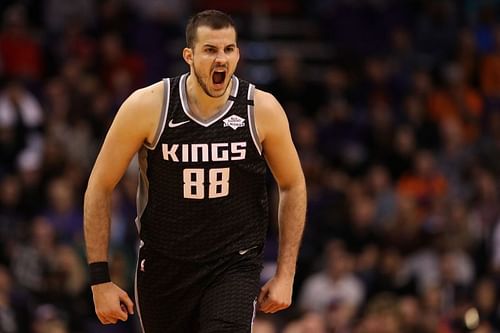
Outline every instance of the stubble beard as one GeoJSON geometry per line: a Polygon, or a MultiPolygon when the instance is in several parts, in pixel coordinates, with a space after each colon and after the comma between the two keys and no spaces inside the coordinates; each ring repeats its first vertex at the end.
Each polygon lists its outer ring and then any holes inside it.
{"type": "MultiPolygon", "coordinates": [[[[193,73],[198,83],[204,92],[209,96],[213,98],[217,98],[223,96],[226,92],[229,86],[229,85],[230,80],[226,85],[225,89],[218,95],[215,95],[209,91],[209,89],[206,83],[202,80],[201,75],[200,76],[193,62],[193,69],[194,69],[193,73]]],[[[209,79],[211,79],[210,76],[209,79]]]]}

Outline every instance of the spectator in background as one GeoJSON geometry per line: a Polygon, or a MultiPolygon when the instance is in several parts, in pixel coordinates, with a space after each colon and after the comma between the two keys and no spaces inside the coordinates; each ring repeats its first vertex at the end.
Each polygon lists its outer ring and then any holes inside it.
{"type": "Polygon", "coordinates": [[[471,143],[479,137],[480,131],[480,119],[483,112],[484,102],[482,97],[477,90],[466,81],[463,70],[457,63],[452,62],[445,65],[442,74],[445,86],[441,89],[436,90],[430,97],[429,104],[429,111],[433,120],[442,123],[454,119],[462,124],[466,142],[471,143]]]}
{"type": "Polygon", "coordinates": [[[68,179],[62,177],[60,178],[51,180],[48,186],[48,208],[44,214],[48,221],[54,228],[57,234],[63,242],[77,242],[83,240],[83,216],[79,205],[77,204],[73,186],[68,179]]]}
{"type": "Polygon", "coordinates": [[[492,327],[496,328],[500,327],[500,310],[498,307],[498,286],[492,278],[487,277],[485,278],[480,278],[474,289],[473,300],[474,304],[477,308],[479,318],[481,322],[487,324],[492,327]]]}
{"type": "Polygon", "coordinates": [[[439,133],[439,128],[437,123],[432,119],[430,117],[426,107],[426,99],[415,93],[407,95],[403,100],[402,105],[403,110],[402,119],[402,123],[396,131],[408,130],[409,126],[414,133],[416,147],[422,149],[426,149],[434,151],[439,147],[441,143],[439,133]]]}
{"type": "Polygon", "coordinates": [[[17,155],[17,164],[18,176],[20,181],[22,194],[20,204],[19,211],[27,218],[31,218],[40,213],[45,206],[46,203],[43,188],[43,164],[41,153],[37,150],[26,150],[26,149],[17,155]]]}
{"type": "Polygon", "coordinates": [[[122,37],[117,33],[109,32],[100,37],[100,62],[99,66],[100,70],[100,76],[106,87],[111,90],[114,94],[119,94],[118,97],[122,99],[114,102],[117,104],[121,103],[126,96],[122,96],[125,92],[120,89],[124,83],[123,80],[129,80],[126,84],[129,91],[137,88],[144,79],[144,63],[143,59],[131,50],[127,50],[122,37]]]}
{"type": "Polygon", "coordinates": [[[32,328],[33,333],[70,333],[66,322],[59,310],[53,306],[49,304],[44,304],[37,307],[35,311],[35,318],[33,323],[32,328]]]}
{"type": "Polygon", "coordinates": [[[317,124],[318,130],[318,147],[319,151],[330,165],[335,165],[339,166],[347,171],[351,169],[355,170],[364,162],[367,157],[363,144],[365,136],[363,124],[357,121],[353,113],[353,108],[346,99],[333,99],[321,109],[321,115],[318,119],[322,120],[317,124]]]}
{"type": "Polygon", "coordinates": [[[54,269],[57,250],[57,236],[56,231],[50,223],[45,219],[41,217],[36,217],[32,222],[27,244],[16,243],[11,249],[10,255],[15,257],[11,264],[13,275],[17,284],[29,291],[36,300],[40,300],[46,297],[46,274],[54,269]]]}
{"type": "Polygon", "coordinates": [[[395,295],[416,295],[416,279],[412,274],[408,274],[405,270],[405,257],[400,252],[393,248],[388,247],[381,250],[378,262],[379,262],[374,272],[373,282],[368,287],[367,293],[369,298],[373,297],[381,293],[389,293],[395,295]]]}
{"type": "Polygon", "coordinates": [[[396,130],[394,112],[390,102],[384,99],[391,97],[388,96],[384,97],[376,97],[369,106],[367,118],[366,135],[364,146],[370,151],[369,160],[377,162],[386,161],[390,156],[390,150],[386,148],[390,147],[394,141],[394,137],[396,130]]]}
{"type": "MultiPolygon", "coordinates": [[[[331,239],[340,239],[348,250],[349,273],[366,291],[358,305],[336,299],[325,302],[323,314],[295,313],[295,309],[277,316],[272,323],[258,315],[253,329],[289,333],[328,329],[330,333],[367,333],[387,322],[387,330],[395,326],[394,315],[399,316],[399,333],[457,333],[463,331],[465,307],[476,307],[480,320],[473,333],[498,333],[500,329],[497,279],[500,275],[500,74],[499,0],[430,1],[426,0],[398,1],[294,0],[290,1],[266,0],[251,4],[227,1],[216,3],[234,10],[239,23],[255,23],[241,35],[242,50],[255,52],[264,57],[246,62],[244,71],[255,77],[276,78],[268,88],[288,102],[286,108],[308,184],[309,205],[308,222],[298,264],[294,293],[300,299],[313,278],[328,276],[321,261],[331,239]],[[424,177],[414,170],[422,151],[434,160],[433,175],[424,177]],[[383,306],[389,298],[399,308],[394,312],[383,306]],[[374,229],[381,243],[374,243],[369,236],[374,229]],[[264,13],[265,19],[251,19],[256,13],[264,13]]],[[[0,331],[12,330],[12,317],[17,325],[15,333],[38,331],[82,333],[113,331],[97,324],[89,295],[77,292],[86,281],[79,265],[81,239],[72,239],[79,215],[70,207],[81,200],[90,166],[114,116],[116,108],[135,86],[144,85],[178,68],[171,52],[182,37],[179,28],[192,8],[204,9],[217,1],[142,0],[6,1],[0,2],[0,266],[0,331]],[[53,190],[62,178],[63,190],[53,190]]],[[[112,252],[117,258],[112,270],[117,281],[130,281],[137,236],[134,224],[136,175],[132,173],[119,185],[113,201],[112,252]]],[[[114,332],[140,333],[137,321],[115,327],[114,332]]],[[[268,260],[275,260],[275,241],[267,248],[268,260]]],[[[274,274],[274,265],[268,264],[264,274],[274,274]]],[[[326,297],[325,288],[312,301],[326,297]]]]}
{"type": "MultiPolygon", "coordinates": [[[[308,116],[314,116],[317,110],[324,100],[320,87],[316,84],[309,81],[305,74],[307,72],[304,68],[303,60],[297,53],[289,50],[279,51],[276,56],[276,69],[275,78],[269,84],[268,89],[274,93],[277,99],[281,101],[285,110],[289,113],[291,109],[295,109],[294,105],[297,105],[302,111],[301,113],[308,116]]],[[[293,119],[295,115],[287,115],[293,119]]]]}
{"type": "Polygon", "coordinates": [[[474,37],[474,33],[471,29],[466,27],[461,29],[458,37],[457,44],[456,48],[453,53],[454,53],[453,57],[463,73],[465,81],[472,85],[477,86],[479,79],[480,56],[476,41],[474,37]]]}
{"type": "Polygon", "coordinates": [[[325,88],[324,97],[326,99],[322,102],[326,105],[330,101],[345,99],[352,104],[353,100],[353,81],[351,73],[348,72],[348,70],[339,65],[334,64],[334,65],[330,67],[325,70],[324,79],[324,90],[325,88]]]}
{"type": "Polygon", "coordinates": [[[272,319],[268,317],[258,314],[257,314],[253,322],[252,331],[254,333],[276,333],[278,332],[276,326],[276,325],[272,319]]]}
{"type": "Polygon", "coordinates": [[[42,145],[42,130],[44,122],[44,115],[38,100],[27,90],[22,82],[16,79],[12,79],[6,83],[5,87],[0,93],[0,172],[13,171],[15,167],[14,163],[18,154],[25,149],[39,151],[42,145]]]}
{"type": "Polygon", "coordinates": [[[483,93],[487,99],[498,102],[500,99],[500,26],[496,26],[496,27],[493,31],[493,46],[492,50],[485,55],[482,62],[481,67],[480,75],[481,87],[483,93]]]}
{"type": "Polygon", "coordinates": [[[3,24],[0,33],[0,63],[3,74],[12,77],[18,77],[32,83],[36,83],[42,78],[43,70],[43,64],[42,51],[40,42],[30,30],[26,15],[25,9],[22,5],[18,4],[10,6],[3,14],[3,24]]]}
{"type": "Polygon", "coordinates": [[[322,315],[315,312],[305,312],[301,317],[291,322],[283,328],[283,333],[327,333],[325,323],[322,315]]]}
{"type": "Polygon", "coordinates": [[[125,2],[133,13],[133,23],[134,27],[130,33],[130,43],[140,54],[144,61],[144,80],[149,84],[157,81],[159,73],[165,73],[172,68],[169,64],[172,60],[173,55],[168,53],[168,51],[178,35],[182,35],[184,26],[180,23],[188,18],[191,5],[189,1],[175,0],[126,0],[125,2]]]}
{"type": "Polygon", "coordinates": [[[446,179],[448,186],[448,197],[455,199],[460,199],[465,200],[469,189],[465,177],[473,162],[473,154],[471,145],[467,143],[465,136],[464,129],[460,121],[456,119],[450,119],[440,124],[440,136],[442,140],[441,147],[436,156],[436,161],[437,167],[442,173],[446,179]]]}
{"type": "Polygon", "coordinates": [[[72,246],[63,244],[57,245],[53,266],[46,274],[45,279],[46,289],[45,296],[42,302],[53,305],[64,320],[70,332],[84,332],[85,326],[85,320],[91,316],[93,309],[87,301],[91,294],[87,291],[88,283],[83,259],[72,246]]]}
{"type": "MultiPolygon", "coordinates": [[[[500,219],[500,207],[498,203],[500,199],[498,184],[497,178],[489,171],[479,167],[473,170],[472,188],[471,207],[469,211],[471,232],[474,236],[476,244],[475,255],[475,260],[478,265],[489,271],[492,255],[498,261],[496,245],[498,245],[493,237],[495,237],[495,227],[500,219]]],[[[498,265],[495,261],[494,265],[498,265]]]]}
{"type": "Polygon", "coordinates": [[[333,302],[328,308],[324,321],[325,321],[327,332],[340,333],[348,333],[352,332],[357,312],[356,308],[347,302],[333,302]]]}
{"type": "Polygon", "coordinates": [[[380,294],[369,303],[365,312],[364,313],[360,322],[355,329],[354,332],[359,333],[397,333],[401,332],[402,325],[399,314],[399,309],[395,306],[397,305],[395,295],[387,294],[380,294]]]}
{"type": "Polygon", "coordinates": [[[4,265],[0,265],[0,332],[7,333],[21,333],[21,327],[19,326],[21,318],[18,317],[19,313],[12,303],[13,292],[12,289],[12,282],[11,278],[10,273],[4,265]]]}
{"type": "Polygon", "coordinates": [[[494,227],[493,233],[492,244],[492,255],[491,266],[492,270],[496,276],[500,276],[500,218],[496,223],[494,227]]]}
{"type": "Polygon", "coordinates": [[[413,170],[400,178],[397,185],[397,191],[399,196],[404,196],[412,198],[417,201],[419,217],[424,218],[432,206],[438,200],[442,200],[447,193],[448,184],[443,175],[437,167],[434,155],[431,152],[422,150],[417,152],[414,158],[413,170]]]}
{"type": "Polygon", "coordinates": [[[382,165],[375,164],[368,170],[366,178],[367,190],[370,196],[372,196],[374,201],[374,222],[377,227],[385,230],[396,210],[396,195],[394,190],[394,186],[391,180],[388,168],[382,165]]]}
{"type": "Polygon", "coordinates": [[[392,180],[397,181],[404,175],[406,175],[412,168],[414,156],[417,148],[415,133],[412,127],[401,125],[395,129],[394,138],[392,144],[388,148],[389,151],[385,159],[379,162],[381,163],[385,163],[390,173],[392,180]]]}
{"type": "Polygon", "coordinates": [[[458,26],[457,3],[450,0],[443,1],[423,1],[419,2],[422,11],[418,12],[416,19],[415,29],[416,43],[416,48],[426,60],[428,66],[432,66],[439,67],[453,48],[458,32],[458,26]]]}
{"type": "Polygon", "coordinates": [[[474,152],[477,163],[486,167],[498,178],[500,175],[500,159],[497,158],[500,156],[500,108],[495,108],[485,118],[485,129],[482,138],[475,145],[475,150],[474,152]]]}
{"type": "Polygon", "coordinates": [[[397,308],[399,309],[401,321],[401,332],[408,333],[431,333],[425,330],[421,320],[423,315],[419,299],[414,296],[408,296],[401,296],[398,301],[397,308]]]}
{"type": "Polygon", "coordinates": [[[8,252],[15,242],[16,239],[20,237],[19,232],[26,223],[25,218],[22,213],[21,207],[22,199],[21,197],[22,193],[21,183],[16,175],[7,175],[0,179],[0,265],[4,265],[8,263],[9,259],[8,252]]]}
{"type": "Polygon", "coordinates": [[[72,22],[78,21],[83,27],[89,27],[94,23],[95,1],[76,0],[69,3],[63,0],[46,0],[44,4],[44,25],[47,29],[51,38],[60,37],[68,26],[71,26],[72,22]]]}
{"type": "Polygon", "coordinates": [[[325,266],[322,271],[312,275],[305,281],[299,299],[299,306],[306,311],[314,311],[324,314],[332,302],[339,302],[348,304],[357,309],[363,301],[364,297],[364,288],[361,282],[353,273],[353,259],[352,254],[348,252],[342,241],[332,241],[325,247],[325,266]]]}

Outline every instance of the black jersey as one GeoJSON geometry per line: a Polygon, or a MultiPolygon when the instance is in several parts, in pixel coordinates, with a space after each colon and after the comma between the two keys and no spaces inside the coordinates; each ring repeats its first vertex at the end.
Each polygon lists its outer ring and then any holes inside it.
{"type": "Polygon", "coordinates": [[[188,74],[164,80],[165,93],[162,114],[155,142],[151,146],[145,145],[139,153],[140,181],[138,192],[138,214],[137,223],[142,243],[172,258],[191,260],[204,260],[217,258],[239,250],[263,245],[268,223],[268,207],[265,181],[266,165],[255,127],[253,104],[254,86],[233,76],[230,96],[225,106],[210,119],[202,120],[190,112],[187,100],[186,81],[188,74]]]}

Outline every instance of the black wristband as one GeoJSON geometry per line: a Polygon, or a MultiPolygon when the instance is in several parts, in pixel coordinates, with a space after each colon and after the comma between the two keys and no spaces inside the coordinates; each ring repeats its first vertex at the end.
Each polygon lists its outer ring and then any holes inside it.
{"type": "Polygon", "coordinates": [[[90,285],[95,285],[109,282],[111,281],[109,273],[108,264],[107,262],[94,262],[89,264],[90,276],[90,285]]]}

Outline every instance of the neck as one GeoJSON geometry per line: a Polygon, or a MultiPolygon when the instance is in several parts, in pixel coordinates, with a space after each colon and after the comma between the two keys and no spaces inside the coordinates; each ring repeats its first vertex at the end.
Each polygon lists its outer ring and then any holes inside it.
{"type": "Polygon", "coordinates": [[[226,103],[229,97],[232,86],[232,79],[230,82],[228,87],[223,95],[219,97],[212,97],[207,95],[194,76],[190,74],[186,81],[186,92],[188,99],[189,106],[191,111],[196,114],[202,118],[208,118],[220,110],[226,103]]]}

